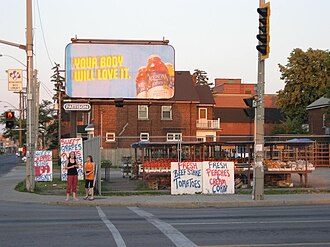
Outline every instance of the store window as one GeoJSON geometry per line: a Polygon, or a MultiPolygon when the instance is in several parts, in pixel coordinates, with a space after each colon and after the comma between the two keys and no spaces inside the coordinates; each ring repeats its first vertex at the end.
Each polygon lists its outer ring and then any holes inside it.
{"type": "Polygon", "coordinates": [[[172,120],[172,106],[162,106],[162,112],[161,119],[164,120],[172,120]]]}
{"type": "Polygon", "coordinates": [[[138,105],[138,119],[143,120],[148,119],[148,106],[146,105],[138,105]]]}
{"type": "Polygon", "coordinates": [[[167,133],[167,141],[181,141],[182,139],[182,133],[167,133]]]}
{"type": "Polygon", "coordinates": [[[149,133],[140,133],[140,141],[149,141],[149,133]]]}
{"type": "Polygon", "coordinates": [[[111,132],[107,132],[106,135],[106,142],[115,142],[115,133],[111,132]]]}

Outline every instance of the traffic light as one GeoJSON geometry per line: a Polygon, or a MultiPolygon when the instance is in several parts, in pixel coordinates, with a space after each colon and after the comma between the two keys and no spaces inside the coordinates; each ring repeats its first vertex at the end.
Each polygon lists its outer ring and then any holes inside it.
{"type": "Polygon", "coordinates": [[[14,114],[16,114],[12,111],[8,111],[4,114],[6,114],[6,128],[10,128],[9,129],[14,127],[14,121],[15,117],[14,114]]]}
{"type": "Polygon", "coordinates": [[[270,2],[267,2],[259,8],[258,7],[257,11],[259,14],[259,33],[257,36],[258,41],[259,39],[259,43],[256,47],[256,48],[260,53],[260,60],[263,60],[269,57],[270,49],[269,42],[270,44],[270,35],[269,31],[270,27],[270,2]]]}
{"type": "Polygon", "coordinates": [[[247,108],[243,109],[245,113],[249,118],[253,119],[255,115],[255,108],[257,107],[257,103],[255,98],[253,97],[249,98],[247,98],[243,99],[245,103],[249,108],[247,108]]]}

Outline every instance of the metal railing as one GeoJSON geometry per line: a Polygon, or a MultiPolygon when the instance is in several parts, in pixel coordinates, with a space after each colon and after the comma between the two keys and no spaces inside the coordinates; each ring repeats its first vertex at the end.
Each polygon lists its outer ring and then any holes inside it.
{"type": "Polygon", "coordinates": [[[196,120],[196,128],[201,129],[220,129],[220,118],[216,119],[218,120],[212,120],[200,119],[196,120]]]}

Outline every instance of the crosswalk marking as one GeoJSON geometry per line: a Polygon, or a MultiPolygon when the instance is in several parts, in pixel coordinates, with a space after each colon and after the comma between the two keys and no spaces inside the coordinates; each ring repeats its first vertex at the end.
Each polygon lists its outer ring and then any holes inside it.
{"type": "Polygon", "coordinates": [[[104,223],[110,231],[111,232],[114,239],[118,247],[126,247],[126,245],[121,235],[118,230],[111,222],[106,216],[102,209],[100,207],[96,206],[96,208],[100,217],[104,223]]]}
{"type": "Polygon", "coordinates": [[[190,240],[179,231],[171,225],[157,218],[152,214],[140,209],[137,207],[128,207],[129,209],[138,215],[146,219],[147,221],[155,226],[175,244],[175,246],[178,246],[183,247],[181,246],[190,247],[196,247],[197,245],[190,240]]]}

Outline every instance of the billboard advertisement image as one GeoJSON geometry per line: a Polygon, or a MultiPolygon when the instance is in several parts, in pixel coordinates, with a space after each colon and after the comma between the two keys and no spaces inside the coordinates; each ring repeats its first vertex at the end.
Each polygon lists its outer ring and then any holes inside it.
{"type": "Polygon", "coordinates": [[[169,45],[113,44],[86,44],[72,43],[67,46],[65,51],[66,59],[66,92],[69,97],[90,98],[124,98],[133,99],[137,98],[154,99],[167,99],[173,97],[174,93],[174,61],[175,53],[173,47],[169,45]]]}

